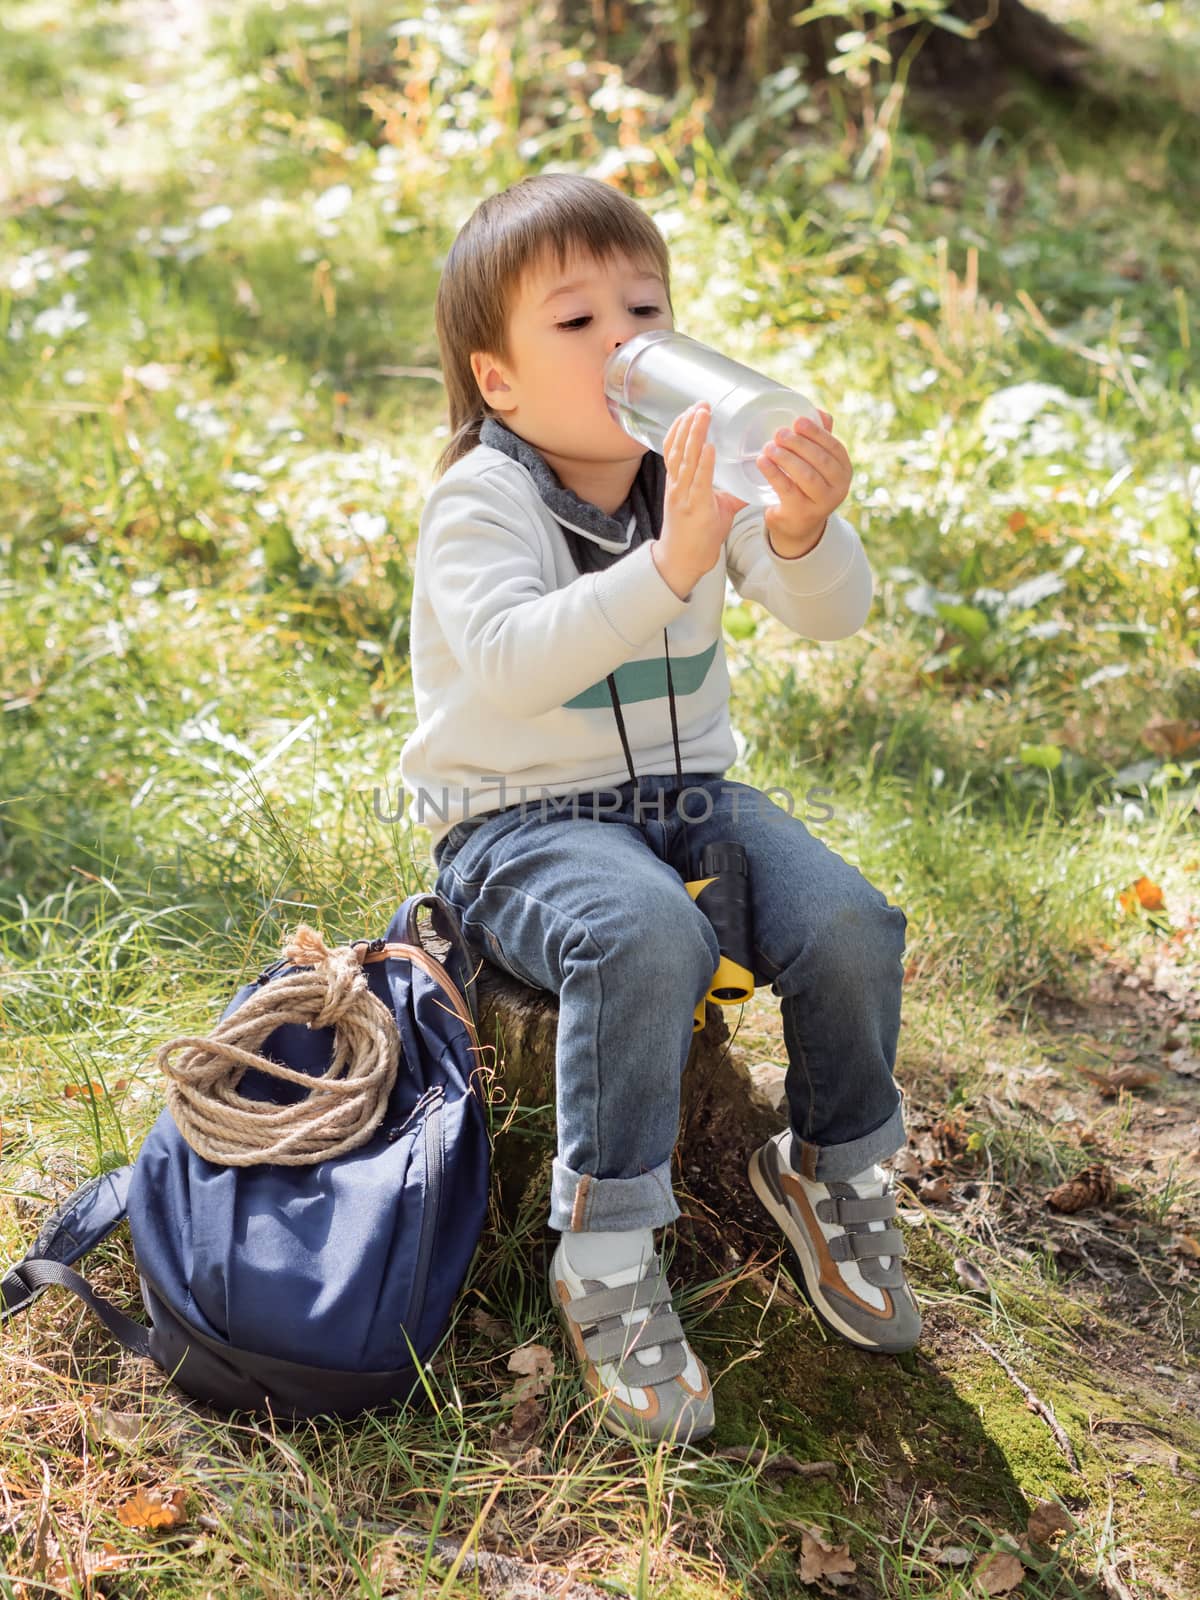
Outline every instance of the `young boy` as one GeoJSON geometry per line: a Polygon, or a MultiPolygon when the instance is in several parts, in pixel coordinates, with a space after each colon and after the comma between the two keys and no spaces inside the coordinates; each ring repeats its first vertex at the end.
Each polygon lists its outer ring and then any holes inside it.
{"type": "Polygon", "coordinates": [[[878,1165],[905,1143],[900,1097],[892,1077],[898,1036],[906,917],[859,873],[759,790],[722,777],[735,758],[721,620],[727,580],[804,637],[837,640],[860,628],[872,603],[872,574],[857,533],[839,514],[853,470],[828,416],[784,430],[757,462],[780,499],[765,512],[713,489],[707,410],[695,405],[674,421],[661,456],[630,439],[608,413],[601,374],[610,351],[646,328],[673,328],[667,247],[637,204],[597,179],[541,173],[482,202],[455,238],[438,288],[436,317],[452,430],[419,524],[411,634],[417,724],[401,750],[401,778],[431,830],[438,891],[454,903],[473,946],[522,981],[558,994],[556,1129],[549,1224],[562,1234],[550,1266],[551,1297],[609,1431],[681,1441],[703,1437],[714,1426],[710,1382],[673,1309],[652,1233],[680,1215],[669,1176],[694,1013],[719,963],[716,933],[685,887],[709,841],[738,841],[749,858],[755,977],[781,997],[789,1125],[752,1156],[749,1181],[796,1256],[802,1285],[826,1324],[860,1347],[898,1352],[916,1343],[921,1319],[904,1279],[891,1183],[878,1165]]]}

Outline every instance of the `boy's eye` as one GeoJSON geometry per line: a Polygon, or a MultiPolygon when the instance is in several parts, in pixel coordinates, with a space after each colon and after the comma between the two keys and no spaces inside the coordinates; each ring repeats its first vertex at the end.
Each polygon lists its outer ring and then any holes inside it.
{"type": "MultiPolygon", "coordinates": [[[[577,330],[591,320],[590,315],[586,315],[557,324],[558,328],[573,330],[577,330]]],[[[660,308],[652,305],[634,307],[635,312],[653,314],[660,314],[660,308]]]]}

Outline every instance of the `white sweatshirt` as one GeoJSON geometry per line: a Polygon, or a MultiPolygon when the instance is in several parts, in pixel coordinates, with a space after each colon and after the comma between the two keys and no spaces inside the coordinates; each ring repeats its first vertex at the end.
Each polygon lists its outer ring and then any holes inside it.
{"type": "Polygon", "coordinates": [[[429,828],[432,847],[466,816],[545,797],[618,787],[630,779],[605,677],[614,673],[636,774],[675,772],[662,636],[667,631],[683,772],[723,773],[735,760],[722,625],[727,575],[740,597],[760,603],[797,634],[822,641],[848,636],[863,626],[874,594],[871,569],[859,536],[847,521],[833,513],[816,548],[792,560],[775,554],[767,542],[762,508],[750,504],[737,513],[717,564],[680,600],[653,564],[651,540],[637,545],[602,570],[580,575],[572,561],[556,515],[543,500],[526,465],[482,443],[457,460],[434,485],[421,512],[409,633],[417,722],[400,751],[400,770],[412,820],[429,828]]]}

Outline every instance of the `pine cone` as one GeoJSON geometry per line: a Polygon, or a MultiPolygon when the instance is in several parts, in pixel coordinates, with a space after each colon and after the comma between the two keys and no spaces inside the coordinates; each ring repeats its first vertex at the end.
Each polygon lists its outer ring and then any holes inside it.
{"type": "Polygon", "coordinates": [[[1092,1206],[1108,1204],[1115,1194],[1116,1184],[1110,1171],[1103,1164],[1097,1163],[1088,1166],[1071,1179],[1059,1185],[1045,1196],[1046,1204],[1056,1211],[1068,1213],[1076,1212],[1092,1206]]]}

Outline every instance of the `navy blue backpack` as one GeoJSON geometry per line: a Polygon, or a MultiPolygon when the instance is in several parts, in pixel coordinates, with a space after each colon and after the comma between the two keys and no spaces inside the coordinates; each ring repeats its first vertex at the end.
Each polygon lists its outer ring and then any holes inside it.
{"type": "MultiPolygon", "coordinates": [[[[406,898],[382,938],[367,941],[361,958],[370,991],[395,1016],[401,1057],[383,1118],[364,1145],[310,1165],[221,1165],[203,1158],[183,1139],[169,1109],[163,1109],[131,1165],[92,1178],[50,1216],[26,1257],[0,1280],[0,1320],[22,1309],[51,1284],[67,1288],[94,1310],[121,1345],[156,1362],[191,1397],[226,1410],[270,1411],[285,1417],[350,1416],[367,1407],[409,1400],[420,1383],[420,1366],[440,1343],[477,1249],[487,1215],[490,1163],[472,965],[453,905],[435,893],[406,898]],[[101,1297],[71,1266],[126,1219],[149,1328],[101,1297]],[[433,954],[422,941],[421,912],[445,953],[433,954]]],[[[258,1053],[273,1062],[319,1078],[331,1063],[335,1029],[285,1022],[268,1036],[258,1053]]],[[[241,1079],[237,1094],[287,1105],[307,1092],[251,1069],[241,1079]]],[[[221,1016],[222,1021],[265,985],[298,967],[285,956],[237,991],[221,1016]]]]}

